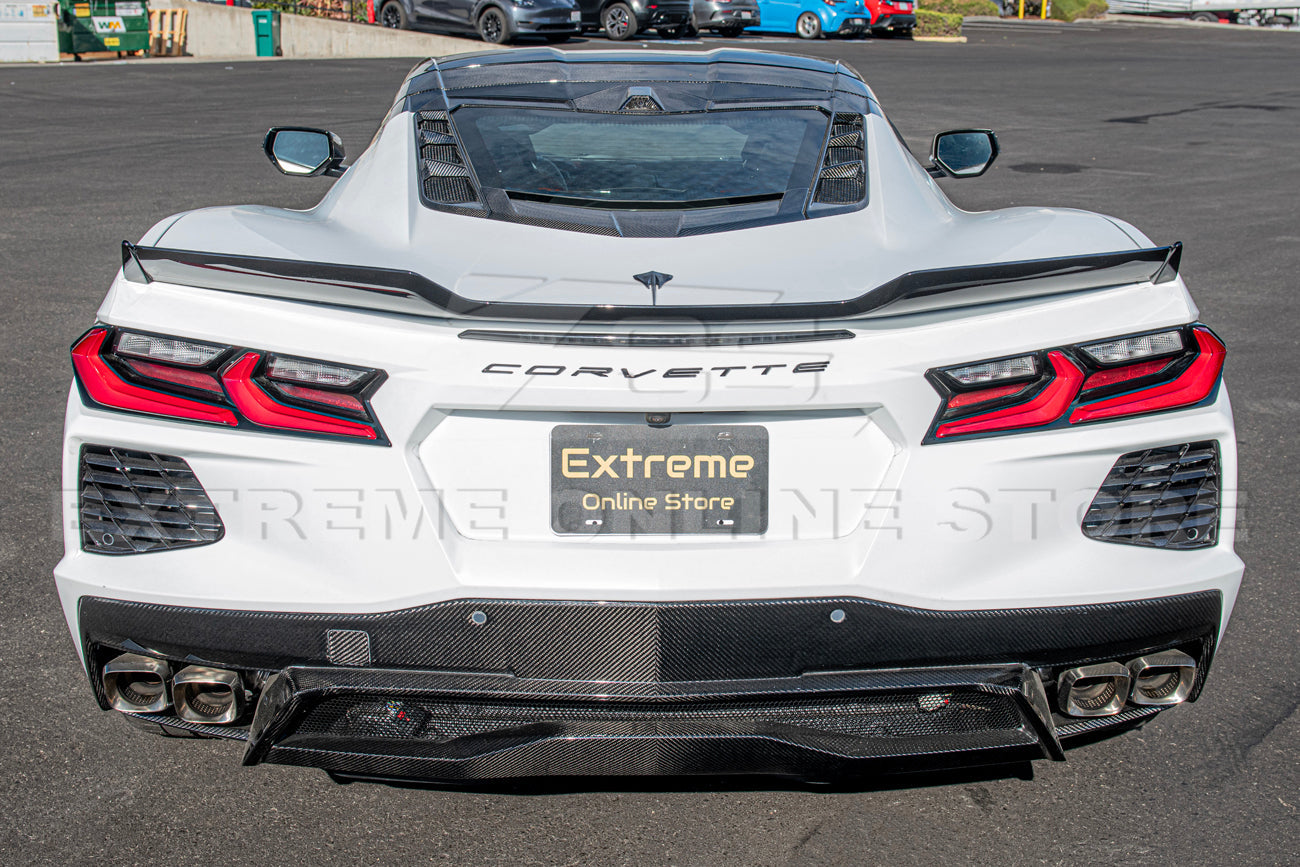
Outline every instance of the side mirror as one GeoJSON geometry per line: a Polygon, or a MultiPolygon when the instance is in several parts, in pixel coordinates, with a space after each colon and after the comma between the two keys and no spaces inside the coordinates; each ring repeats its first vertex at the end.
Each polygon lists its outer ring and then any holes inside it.
{"type": "Polygon", "coordinates": [[[953,130],[939,133],[934,137],[931,154],[932,165],[928,170],[932,177],[973,178],[985,173],[999,155],[999,146],[995,134],[990,130],[953,130]]]}
{"type": "Polygon", "coordinates": [[[293,176],[314,176],[321,175],[336,177],[342,174],[344,169],[341,165],[345,155],[341,139],[332,132],[311,128],[273,127],[267,133],[263,143],[263,148],[267,156],[281,173],[293,176]]]}

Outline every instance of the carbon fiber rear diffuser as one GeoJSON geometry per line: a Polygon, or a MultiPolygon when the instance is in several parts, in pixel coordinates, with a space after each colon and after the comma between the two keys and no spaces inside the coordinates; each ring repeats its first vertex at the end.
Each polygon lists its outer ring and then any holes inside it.
{"type": "Polygon", "coordinates": [[[813,780],[865,765],[919,759],[942,754],[1064,759],[1039,675],[1024,665],[1001,666],[811,674],[792,678],[684,683],[609,683],[523,679],[497,676],[396,670],[290,667],[276,675],[264,688],[249,735],[244,764],[267,762],[315,767],[342,774],[447,781],[557,775],[644,775],[775,774],[813,780]]]}

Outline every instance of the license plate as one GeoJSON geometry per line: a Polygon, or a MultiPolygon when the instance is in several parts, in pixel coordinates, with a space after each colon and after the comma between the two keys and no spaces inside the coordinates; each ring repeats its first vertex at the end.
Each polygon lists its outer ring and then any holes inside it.
{"type": "Polygon", "coordinates": [[[551,524],[556,534],[575,535],[763,534],[767,529],[768,431],[762,426],[675,425],[663,428],[638,425],[558,425],[551,431],[551,524]]]}
{"type": "Polygon", "coordinates": [[[579,22],[581,19],[581,11],[574,11],[570,13],[570,22],[579,22]]]}
{"type": "Polygon", "coordinates": [[[752,13],[748,11],[741,11],[740,14],[740,18],[745,19],[749,19],[752,17],[752,13]]]}
{"type": "Polygon", "coordinates": [[[865,26],[865,20],[860,18],[854,18],[850,19],[849,18],[847,23],[851,26],[856,26],[858,27],[865,26]]]}

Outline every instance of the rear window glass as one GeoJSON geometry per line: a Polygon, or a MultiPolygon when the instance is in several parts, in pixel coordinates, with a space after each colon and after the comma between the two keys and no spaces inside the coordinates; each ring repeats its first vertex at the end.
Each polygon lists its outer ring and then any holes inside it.
{"type": "Polygon", "coordinates": [[[815,171],[829,119],[816,109],[737,110],[668,114],[607,114],[564,110],[468,107],[455,112],[455,122],[481,184],[506,190],[512,197],[601,208],[706,207],[779,198],[790,188],[807,188],[810,171],[815,171]]]}

